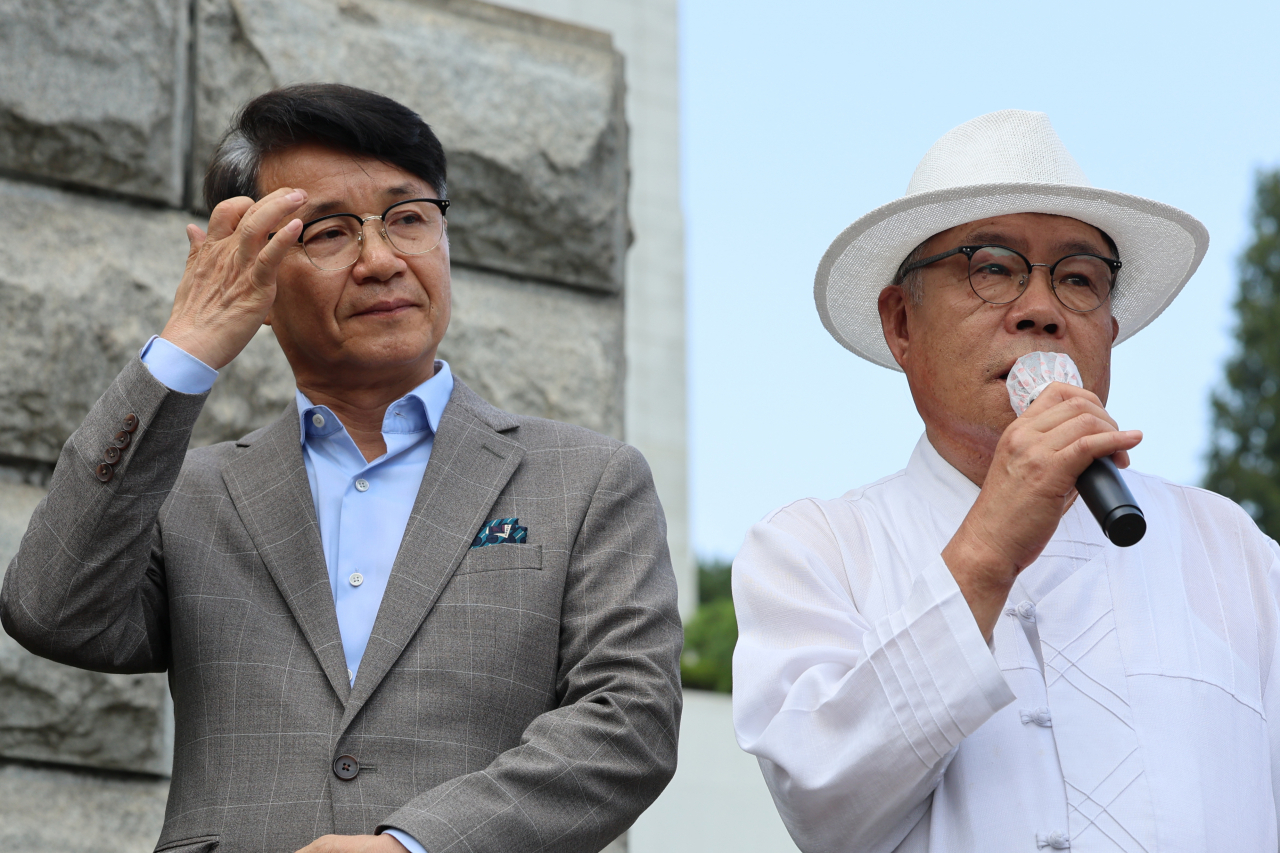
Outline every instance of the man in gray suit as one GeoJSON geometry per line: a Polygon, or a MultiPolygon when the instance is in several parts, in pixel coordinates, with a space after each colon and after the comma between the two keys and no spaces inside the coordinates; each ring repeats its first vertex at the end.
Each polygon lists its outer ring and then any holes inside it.
{"type": "Polygon", "coordinates": [[[657,796],[674,772],[680,700],[678,660],[682,637],[661,509],[646,464],[637,450],[584,429],[498,411],[457,380],[435,356],[451,315],[444,154],[427,125],[412,111],[373,92],[310,84],[267,93],[246,106],[217,152],[204,187],[212,211],[207,234],[189,225],[190,253],[168,325],[118,376],[62,450],[53,480],[5,577],[2,624],[28,650],[67,664],[110,672],[168,671],[177,715],[173,779],[159,851],[584,851],[604,848],[657,796]],[[263,323],[271,325],[298,381],[297,401],[278,420],[240,440],[187,452],[191,430],[218,370],[233,360],[263,323]]]}

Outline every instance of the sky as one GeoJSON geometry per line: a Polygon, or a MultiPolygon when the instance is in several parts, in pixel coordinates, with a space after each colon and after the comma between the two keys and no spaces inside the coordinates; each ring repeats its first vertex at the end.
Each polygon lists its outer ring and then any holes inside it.
{"type": "Polygon", "coordinates": [[[1135,468],[1180,482],[1201,483],[1210,435],[1209,398],[1232,351],[1238,256],[1247,244],[1255,173],[1280,164],[1280,3],[990,2],[982,4],[681,0],[682,195],[686,242],[691,519],[695,552],[705,558],[732,557],[750,526],[772,509],[803,497],[834,497],[903,468],[923,429],[901,374],[864,362],[831,339],[819,321],[812,296],[814,269],[831,240],[858,217],[901,196],[919,159],[944,132],[980,114],[1008,108],[1044,111],[1093,185],[1163,201],[1204,221],[1212,242],[1200,269],[1161,318],[1114,351],[1110,411],[1122,428],[1140,428],[1146,437],[1132,455],[1135,468]]]}

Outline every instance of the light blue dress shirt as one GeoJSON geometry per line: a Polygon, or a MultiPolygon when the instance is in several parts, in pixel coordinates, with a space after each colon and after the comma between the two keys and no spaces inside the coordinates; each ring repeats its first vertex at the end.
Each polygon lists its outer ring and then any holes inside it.
{"type": "MultiPolygon", "coordinates": [[[[435,375],[389,406],[384,416],[382,433],[388,451],[369,463],[331,409],[313,405],[300,390],[296,392],[303,455],[316,511],[349,677],[353,685],[432,450],[434,436],[454,385],[449,365],[438,360],[435,375]]],[[[174,391],[198,395],[211,389],[219,373],[164,338],[153,337],[141,351],[141,358],[156,379],[174,391]]],[[[415,838],[397,829],[386,830],[412,853],[427,853],[415,838]]]]}

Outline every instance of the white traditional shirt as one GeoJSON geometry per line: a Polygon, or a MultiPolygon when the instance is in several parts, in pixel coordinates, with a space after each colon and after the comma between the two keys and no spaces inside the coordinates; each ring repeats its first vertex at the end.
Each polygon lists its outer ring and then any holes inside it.
{"type": "Polygon", "coordinates": [[[734,716],[739,744],[757,757],[786,826],[805,853],[900,851],[1276,851],[1280,755],[1280,685],[1271,682],[1280,618],[1280,551],[1234,503],[1214,494],[1125,471],[1125,477],[1150,525],[1142,543],[1124,550],[1109,543],[1080,500],[1070,508],[1040,558],[1019,575],[988,647],[941,554],[980,491],[921,438],[906,470],[835,500],[803,500],[780,509],[752,528],[732,570],[740,635],[734,658],[734,716]]]}

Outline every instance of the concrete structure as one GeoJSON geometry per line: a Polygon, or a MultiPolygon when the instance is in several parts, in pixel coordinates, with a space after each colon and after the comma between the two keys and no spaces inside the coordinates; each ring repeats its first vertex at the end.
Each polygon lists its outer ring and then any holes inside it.
{"type": "Polygon", "coordinates": [[[798,853],[781,820],[754,757],[738,749],[734,736],[729,695],[686,689],[681,731],[679,764],[675,778],[651,808],[645,812],[628,833],[628,853],[798,853]]]}
{"type": "MultiPolygon", "coordinates": [[[[687,619],[697,602],[696,569],[689,540],[687,503],[683,220],[680,193],[679,136],[678,13],[677,0],[494,0],[506,5],[608,32],[625,59],[626,111],[629,127],[631,178],[629,205],[634,241],[626,259],[626,439],[641,449],[652,466],[669,523],[669,539],[681,584],[682,610],[687,619]]],[[[686,690],[677,775],[669,787],[627,834],[628,853],[791,853],[796,850],[777,813],[754,758],[738,750],[734,737],[729,696],[686,690]]]]}
{"type": "Polygon", "coordinates": [[[679,133],[678,0],[493,0],[501,4],[607,32],[625,60],[626,99],[631,173],[629,209],[634,240],[626,258],[626,440],[640,449],[650,463],[668,521],[670,546],[681,589],[681,612],[687,620],[697,603],[697,578],[688,525],[687,432],[685,352],[684,231],[680,186],[679,133]]]}
{"type": "MultiPolygon", "coordinates": [[[[165,321],[186,257],[185,222],[202,222],[196,186],[218,135],[235,107],[259,91],[284,83],[321,79],[378,89],[418,110],[437,129],[450,156],[450,236],[454,269],[454,318],[441,351],[460,377],[498,406],[632,437],[624,343],[628,336],[628,147],[623,60],[605,33],[471,0],[65,0],[23,2],[0,6],[0,57],[11,72],[0,78],[0,340],[0,566],[7,566],[64,441],[121,366],[165,321]]],[[[70,669],[29,655],[6,636],[0,636],[0,850],[149,850],[158,834],[172,744],[171,715],[163,675],[105,675],[70,669]]],[[[192,440],[199,445],[238,436],[273,418],[292,397],[292,376],[267,330],[220,377],[192,440]]],[[[673,380],[679,399],[679,489],[660,485],[684,554],[683,354],[673,380]]]]}

